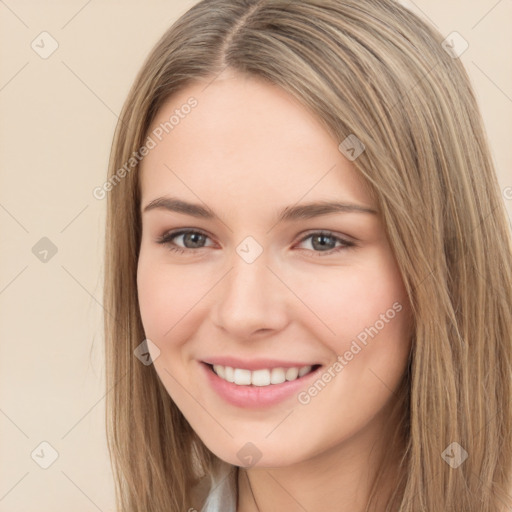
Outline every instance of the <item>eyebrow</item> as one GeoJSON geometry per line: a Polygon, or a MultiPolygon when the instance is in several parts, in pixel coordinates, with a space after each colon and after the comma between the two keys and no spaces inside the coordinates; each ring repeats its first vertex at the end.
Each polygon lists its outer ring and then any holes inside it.
{"type": "MultiPolygon", "coordinates": [[[[280,213],[276,222],[300,220],[307,219],[334,213],[355,213],[378,214],[375,209],[352,203],[347,203],[332,201],[317,201],[284,208],[280,213]]],[[[209,208],[196,203],[192,203],[170,197],[165,196],[154,199],[143,208],[143,213],[153,210],[158,209],[186,214],[194,217],[208,219],[218,219],[218,216],[209,208]]]]}

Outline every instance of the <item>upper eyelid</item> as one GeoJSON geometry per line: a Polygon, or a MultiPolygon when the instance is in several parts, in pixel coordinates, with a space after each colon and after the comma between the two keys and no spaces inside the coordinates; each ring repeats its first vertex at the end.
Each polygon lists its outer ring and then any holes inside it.
{"type": "Polygon", "coordinates": [[[179,229],[175,231],[172,230],[164,233],[160,238],[162,240],[169,239],[173,239],[180,236],[187,234],[193,233],[194,234],[198,234],[206,237],[212,240],[212,237],[207,233],[197,229],[179,229]]]}

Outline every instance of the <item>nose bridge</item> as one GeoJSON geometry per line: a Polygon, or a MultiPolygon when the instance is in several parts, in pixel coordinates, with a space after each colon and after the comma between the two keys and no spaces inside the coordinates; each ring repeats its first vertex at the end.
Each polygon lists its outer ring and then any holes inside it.
{"type": "Polygon", "coordinates": [[[284,320],[283,296],[281,289],[282,285],[267,266],[271,266],[268,256],[269,253],[258,248],[252,240],[239,244],[229,261],[230,270],[223,280],[216,296],[216,323],[221,327],[232,332],[237,336],[246,336],[255,330],[279,328],[284,320]]]}
{"type": "Polygon", "coordinates": [[[263,293],[267,287],[268,292],[269,282],[268,275],[270,271],[267,266],[270,263],[267,257],[262,255],[258,257],[253,261],[245,260],[243,256],[236,254],[231,258],[231,271],[228,277],[227,294],[236,296],[240,302],[245,297],[264,298],[268,293],[263,293]]]}
{"type": "Polygon", "coordinates": [[[253,260],[240,255],[238,247],[237,252],[231,259],[231,272],[228,274],[224,292],[224,301],[229,304],[231,311],[236,307],[242,310],[245,307],[250,307],[254,311],[258,308],[263,308],[270,298],[276,295],[270,293],[272,286],[269,279],[271,273],[267,266],[269,262],[266,254],[262,254],[253,260]]]}

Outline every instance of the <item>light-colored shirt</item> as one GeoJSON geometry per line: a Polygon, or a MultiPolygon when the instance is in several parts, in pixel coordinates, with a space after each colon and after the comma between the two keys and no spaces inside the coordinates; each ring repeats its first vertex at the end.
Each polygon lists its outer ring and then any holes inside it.
{"type": "Polygon", "coordinates": [[[210,488],[203,507],[200,512],[236,512],[237,498],[236,494],[237,478],[237,467],[222,461],[217,467],[216,471],[210,476],[210,488]]]}

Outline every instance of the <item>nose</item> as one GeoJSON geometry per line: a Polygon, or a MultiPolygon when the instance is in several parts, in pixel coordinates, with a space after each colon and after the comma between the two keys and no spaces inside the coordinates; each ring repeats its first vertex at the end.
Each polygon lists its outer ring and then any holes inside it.
{"type": "Polygon", "coordinates": [[[270,267],[265,251],[255,261],[248,263],[235,252],[230,262],[231,266],[228,272],[216,287],[216,293],[214,294],[213,319],[216,326],[230,334],[235,339],[247,339],[257,334],[268,334],[283,329],[289,320],[286,308],[286,287],[270,267]]]}

